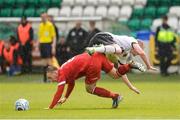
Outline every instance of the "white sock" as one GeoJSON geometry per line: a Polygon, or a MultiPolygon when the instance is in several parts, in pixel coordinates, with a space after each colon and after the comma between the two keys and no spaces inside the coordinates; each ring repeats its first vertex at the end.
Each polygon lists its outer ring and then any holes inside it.
{"type": "Polygon", "coordinates": [[[94,49],[96,52],[105,53],[111,54],[112,53],[122,53],[122,49],[117,45],[104,45],[106,46],[102,46],[94,47],[94,49]]]}

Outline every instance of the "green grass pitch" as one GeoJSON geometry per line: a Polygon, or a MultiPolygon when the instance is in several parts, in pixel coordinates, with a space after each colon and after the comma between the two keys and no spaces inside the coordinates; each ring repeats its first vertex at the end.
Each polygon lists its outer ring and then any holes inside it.
{"type": "Polygon", "coordinates": [[[103,118],[110,119],[116,119],[123,118],[132,119],[130,118],[139,119],[149,119],[158,118],[162,119],[167,118],[171,119],[173,118],[180,119],[180,75],[176,75],[168,77],[161,77],[160,75],[148,74],[128,74],[129,78],[136,87],[140,89],[141,94],[139,95],[128,89],[126,85],[120,80],[114,80],[107,76],[103,75],[101,80],[99,81],[97,85],[122,94],[124,97],[123,101],[119,104],[119,108],[115,109],[111,109],[112,99],[103,98],[93,95],[86,93],[83,79],[77,80],[74,90],[66,103],[51,110],[43,110],[49,105],[56,90],[56,83],[42,83],[41,75],[35,74],[31,75],[24,75],[13,77],[7,77],[3,75],[0,76],[0,119],[12,118],[19,119],[29,118],[30,119],[58,118],[87,119],[99,119],[103,118]],[[30,109],[27,111],[15,111],[14,107],[14,103],[18,98],[23,98],[27,99],[30,103],[30,109]]]}

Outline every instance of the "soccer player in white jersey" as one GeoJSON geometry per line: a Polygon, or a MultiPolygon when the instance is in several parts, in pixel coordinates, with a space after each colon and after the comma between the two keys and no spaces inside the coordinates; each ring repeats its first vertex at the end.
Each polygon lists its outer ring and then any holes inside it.
{"type": "Polygon", "coordinates": [[[139,55],[146,65],[148,70],[158,70],[151,65],[149,60],[143,49],[142,50],[143,42],[141,41],[139,41],[132,37],[127,36],[123,35],[115,35],[111,33],[107,32],[101,32],[99,33],[98,33],[90,40],[89,47],[86,48],[87,51],[91,54],[95,52],[98,52],[108,54],[115,54],[119,56],[123,56],[128,54],[131,53],[134,55],[139,55]],[[99,46],[94,46],[94,45],[98,45],[99,46]]]}

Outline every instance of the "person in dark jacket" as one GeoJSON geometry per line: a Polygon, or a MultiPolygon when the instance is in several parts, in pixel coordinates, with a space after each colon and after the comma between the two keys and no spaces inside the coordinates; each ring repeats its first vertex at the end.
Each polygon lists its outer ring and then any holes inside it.
{"type": "Polygon", "coordinates": [[[72,57],[72,52],[71,54],[70,48],[67,44],[65,40],[65,38],[66,37],[62,36],[57,44],[56,53],[56,57],[58,61],[59,64],[61,65],[66,62],[66,61],[72,57]]]}
{"type": "Polygon", "coordinates": [[[84,52],[86,41],[87,35],[88,35],[87,31],[82,28],[81,25],[81,21],[77,21],[76,24],[76,26],[69,31],[67,38],[67,42],[70,47],[70,48],[72,52],[73,56],[80,54],[83,52],[84,52]]]}
{"type": "Polygon", "coordinates": [[[169,75],[168,71],[168,67],[171,65],[171,61],[173,58],[173,51],[175,48],[175,34],[171,27],[168,25],[167,20],[168,22],[168,17],[166,16],[163,17],[163,21],[162,25],[157,28],[156,33],[155,39],[156,43],[156,47],[157,49],[160,62],[160,71],[162,76],[167,76],[169,75]]]}

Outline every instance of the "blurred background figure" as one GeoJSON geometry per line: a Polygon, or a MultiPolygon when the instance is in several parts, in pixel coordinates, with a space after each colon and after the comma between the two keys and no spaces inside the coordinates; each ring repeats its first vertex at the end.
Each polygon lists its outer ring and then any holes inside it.
{"type": "Polygon", "coordinates": [[[157,28],[156,33],[155,39],[156,41],[156,45],[157,49],[160,62],[160,71],[162,76],[167,76],[169,75],[168,71],[168,67],[171,65],[171,61],[173,58],[173,52],[175,49],[175,40],[176,42],[175,34],[171,27],[168,25],[167,20],[168,22],[168,18],[169,17],[165,16],[162,18],[163,22],[162,25],[157,28]]]}
{"type": "Polygon", "coordinates": [[[27,72],[31,72],[32,70],[32,46],[33,34],[33,30],[31,24],[28,22],[26,17],[24,15],[21,19],[21,21],[19,25],[18,24],[17,33],[18,40],[20,44],[20,50],[23,62],[22,71],[23,73],[27,72]]]}
{"type": "Polygon", "coordinates": [[[3,53],[4,45],[4,41],[1,41],[0,39],[0,74],[2,74],[4,70],[3,63],[4,59],[3,61],[3,53]]]}
{"type": "Polygon", "coordinates": [[[77,21],[75,27],[70,30],[67,37],[67,42],[70,47],[70,48],[72,52],[73,56],[80,54],[84,51],[86,42],[86,39],[88,34],[86,30],[81,27],[82,23],[81,25],[81,21],[77,21]]]}
{"type": "Polygon", "coordinates": [[[88,32],[88,35],[86,41],[85,47],[87,47],[90,41],[90,40],[96,33],[101,32],[97,27],[96,29],[96,22],[92,20],[93,21],[89,21],[89,24],[90,28],[88,32]]]}
{"type": "Polygon", "coordinates": [[[18,47],[19,47],[18,44],[19,43],[14,44],[15,38],[13,37],[11,37],[10,40],[6,41],[4,45],[3,53],[4,61],[5,59],[6,72],[7,72],[9,76],[16,75],[21,73],[21,67],[23,63],[22,59],[20,55],[18,47]]]}
{"type": "Polygon", "coordinates": [[[47,13],[43,13],[42,15],[41,13],[41,20],[42,20],[39,26],[38,37],[40,50],[41,58],[43,59],[44,63],[44,82],[47,82],[46,74],[46,70],[45,70],[48,64],[50,65],[51,63],[51,59],[54,54],[55,56],[56,48],[56,35],[54,27],[52,23],[48,21],[48,17],[47,13]]]}
{"type": "Polygon", "coordinates": [[[56,38],[56,42],[58,42],[59,38],[59,32],[58,28],[55,23],[54,21],[54,17],[52,15],[48,15],[48,19],[53,25],[55,30],[56,38]]]}
{"type": "Polygon", "coordinates": [[[57,44],[56,53],[56,57],[58,61],[59,64],[61,65],[66,62],[66,61],[72,57],[72,54],[70,48],[66,42],[65,40],[65,36],[63,34],[60,38],[60,39],[57,44]]]}

